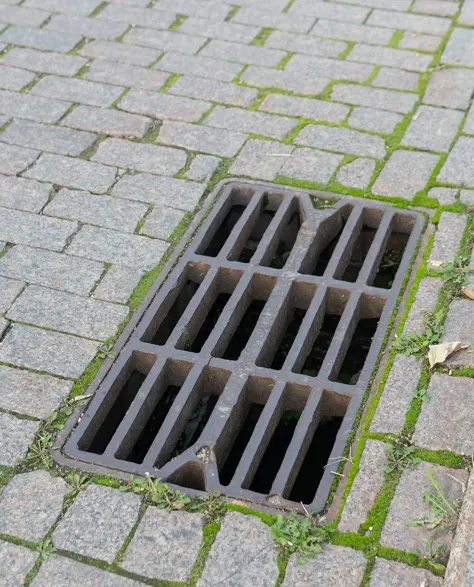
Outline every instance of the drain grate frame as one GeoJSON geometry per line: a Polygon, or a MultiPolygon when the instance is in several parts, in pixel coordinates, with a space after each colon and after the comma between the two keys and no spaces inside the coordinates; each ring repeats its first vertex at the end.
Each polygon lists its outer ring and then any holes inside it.
{"type": "Polygon", "coordinates": [[[220,490],[224,495],[270,507],[299,508],[302,501],[314,513],[324,510],[334,478],[331,468],[323,466],[342,456],[379,355],[385,335],[422,232],[425,218],[419,213],[387,206],[381,203],[319,192],[309,192],[244,181],[227,181],[217,187],[209,199],[213,209],[208,215],[202,210],[175,253],[175,264],[169,263],[115,346],[116,359],[105,363],[89,390],[96,393],[84,410],[72,416],[55,447],[54,456],[59,463],[85,470],[126,478],[131,474],[148,473],[191,493],[220,490]],[[370,323],[372,336],[360,369],[351,374],[344,366],[348,355],[354,354],[360,323],[370,323]],[[398,240],[404,245],[392,283],[379,279],[386,252],[398,240]],[[319,477],[310,489],[304,487],[303,472],[317,462],[319,477]],[[332,425],[330,447],[317,445],[318,430],[332,425]],[[281,456],[277,465],[268,458],[269,453],[281,456]],[[312,197],[324,207],[315,208],[312,197]]]}

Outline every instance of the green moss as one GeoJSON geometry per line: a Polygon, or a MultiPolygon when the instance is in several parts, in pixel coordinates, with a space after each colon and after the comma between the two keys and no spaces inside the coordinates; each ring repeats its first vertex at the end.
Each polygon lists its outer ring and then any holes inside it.
{"type": "Polygon", "coordinates": [[[188,19],[188,15],[178,13],[174,22],[169,26],[168,30],[173,31],[177,31],[182,24],[182,23],[188,19]]]}
{"type": "Polygon", "coordinates": [[[104,1],[105,2],[100,3],[89,15],[90,18],[94,18],[95,17],[99,14],[108,6],[108,2],[104,1]]]}
{"type": "Polygon", "coordinates": [[[257,46],[264,46],[267,39],[268,39],[272,32],[276,30],[275,28],[263,27],[256,36],[251,42],[250,45],[257,46]]]}
{"type": "Polygon", "coordinates": [[[194,586],[202,575],[207,558],[221,526],[220,522],[213,522],[213,523],[206,525],[203,530],[203,543],[196,562],[188,580],[189,584],[194,586]]]}
{"type": "Polygon", "coordinates": [[[227,511],[232,511],[240,513],[244,515],[251,515],[259,518],[263,522],[269,526],[273,525],[276,521],[277,517],[276,515],[264,512],[259,511],[249,507],[237,504],[230,503],[226,504],[227,511]]]}
{"type": "Polygon", "coordinates": [[[398,47],[399,42],[401,41],[405,33],[405,31],[400,29],[396,29],[392,37],[388,44],[389,47],[393,47],[394,48],[398,47]]]}
{"type": "Polygon", "coordinates": [[[175,73],[171,73],[171,74],[165,83],[160,89],[159,92],[162,93],[166,93],[179,78],[182,77],[182,74],[175,73]]]}

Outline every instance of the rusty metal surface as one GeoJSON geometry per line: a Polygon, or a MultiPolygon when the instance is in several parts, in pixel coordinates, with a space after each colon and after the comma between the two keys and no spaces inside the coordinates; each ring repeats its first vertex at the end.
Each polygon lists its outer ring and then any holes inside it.
{"type": "Polygon", "coordinates": [[[220,490],[223,494],[269,506],[291,508],[301,500],[315,513],[324,510],[336,470],[378,357],[402,285],[414,254],[424,221],[417,212],[399,210],[372,202],[319,193],[315,196],[332,199],[332,206],[316,210],[308,193],[238,181],[226,185],[215,207],[194,235],[193,240],[158,291],[146,303],[146,309],[79,421],[74,416],[59,460],[86,470],[93,465],[112,475],[147,473],[194,492],[220,490]],[[340,424],[319,483],[304,493],[306,500],[296,499],[292,492],[309,451],[319,451],[312,443],[321,423],[336,418],[340,424]],[[360,320],[378,321],[362,367],[347,381],[340,381],[340,374],[358,324],[360,320]],[[286,414],[299,414],[277,467],[255,490],[254,482],[279,423],[286,414]],[[386,249],[402,238],[404,251],[390,288],[373,286],[386,249]],[[315,371],[304,368],[309,354],[317,347],[322,324],[328,315],[339,320],[315,371]],[[286,349],[281,347],[297,311],[301,319],[286,349]],[[244,441],[240,434],[252,408],[257,414],[244,441]],[[241,442],[234,465],[225,462],[241,442]],[[358,270],[348,281],[352,261],[359,261],[358,270]],[[136,383],[134,392],[128,392],[126,385],[132,375],[136,383]],[[199,421],[206,423],[201,431],[199,421]]]}

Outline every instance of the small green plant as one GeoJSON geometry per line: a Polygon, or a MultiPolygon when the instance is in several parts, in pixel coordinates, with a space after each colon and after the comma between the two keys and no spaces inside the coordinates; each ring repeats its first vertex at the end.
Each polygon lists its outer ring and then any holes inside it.
{"type": "Polygon", "coordinates": [[[431,313],[427,312],[424,317],[425,327],[425,331],[421,334],[414,332],[410,332],[395,339],[393,346],[397,351],[405,355],[412,356],[424,356],[428,351],[430,346],[437,344],[440,340],[444,330],[442,323],[443,316],[441,312],[431,313]]]}
{"type": "Polygon", "coordinates": [[[39,553],[39,560],[43,561],[53,554],[56,550],[51,540],[48,538],[37,544],[36,549],[39,553]]]}
{"type": "Polygon", "coordinates": [[[419,400],[423,402],[429,402],[431,398],[428,394],[428,390],[426,388],[422,388],[417,390],[414,395],[414,398],[419,400]]]}
{"type": "Polygon", "coordinates": [[[391,473],[395,471],[400,471],[410,466],[414,466],[422,460],[414,456],[415,447],[410,444],[407,438],[402,438],[387,444],[386,451],[386,461],[384,464],[385,473],[391,473]]]}
{"type": "Polygon", "coordinates": [[[439,482],[434,476],[432,469],[428,469],[427,474],[431,485],[430,489],[423,493],[423,500],[430,507],[431,514],[427,517],[410,521],[409,526],[426,526],[429,530],[449,531],[453,531],[456,527],[459,515],[460,507],[460,503],[452,502],[445,494],[439,482]]]}
{"type": "Polygon", "coordinates": [[[72,488],[74,492],[78,492],[83,490],[87,488],[90,483],[90,478],[84,475],[80,475],[79,473],[71,473],[67,476],[66,480],[70,487],[72,488]]]}
{"type": "Polygon", "coordinates": [[[47,425],[54,430],[63,430],[65,422],[79,406],[85,403],[91,396],[89,395],[79,395],[77,396],[65,399],[60,407],[56,411],[51,414],[47,420],[47,425]]]}
{"type": "Polygon", "coordinates": [[[219,491],[215,491],[205,496],[199,497],[191,501],[187,507],[188,511],[203,513],[207,523],[217,522],[223,518],[226,511],[226,506],[224,500],[223,500],[219,491]]]}
{"type": "Polygon", "coordinates": [[[442,572],[445,570],[445,566],[447,562],[448,555],[448,551],[447,547],[444,543],[436,547],[433,543],[433,539],[430,538],[425,541],[426,547],[426,553],[421,552],[417,550],[413,551],[414,554],[423,559],[430,561],[432,566],[439,571],[442,572]]]}
{"type": "Polygon", "coordinates": [[[175,491],[169,489],[168,485],[161,482],[160,479],[153,479],[147,473],[145,477],[134,477],[132,474],[128,484],[119,488],[122,491],[130,491],[137,494],[141,494],[146,501],[162,509],[167,508],[177,510],[182,509],[190,503],[191,499],[183,493],[177,490],[175,491]]]}
{"type": "Polygon", "coordinates": [[[291,554],[296,554],[298,562],[302,564],[309,558],[313,557],[322,551],[321,543],[326,542],[329,538],[330,532],[327,527],[318,526],[309,514],[301,520],[295,511],[291,515],[288,519],[279,515],[276,521],[271,528],[271,532],[274,539],[283,550],[291,554]]]}
{"type": "Polygon", "coordinates": [[[54,435],[45,429],[43,429],[39,434],[36,440],[31,446],[28,454],[25,459],[25,464],[29,467],[50,469],[53,465],[53,460],[51,455],[54,439],[54,435]]]}
{"type": "Polygon", "coordinates": [[[447,292],[451,298],[452,297],[459,295],[463,287],[465,287],[469,282],[467,275],[467,269],[466,265],[467,259],[458,256],[454,262],[455,263],[442,263],[440,270],[441,278],[445,283],[447,292]]]}

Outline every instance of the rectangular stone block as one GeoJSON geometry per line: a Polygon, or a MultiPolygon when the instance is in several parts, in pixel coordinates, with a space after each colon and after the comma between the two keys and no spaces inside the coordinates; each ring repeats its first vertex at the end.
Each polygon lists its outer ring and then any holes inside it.
{"type": "Polygon", "coordinates": [[[71,378],[79,378],[92,360],[100,347],[100,343],[56,332],[41,329],[19,324],[14,324],[0,344],[0,360],[14,365],[71,378]]]}
{"type": "Polygon", "coordinates": [[[372,83],[375,86],[383,86],[381,87],[418,91],[420,80],[420,76],[415,73],[393,68],[382,67],[379,71],[372,83]]]}
{"type": "Polygon", "coordinates": [[[363,23],[366,19],[370,11],[369,9],[359,6],[351,6],[320,2],[312,2],[309,0],[297,0],[290,9],[290,14],[298,14],[311,15],[323,19],[339,21],[344,21],[356,23],[363,23]]]}
{"type": "Polygon", "coordinates": [[[439,268],[439,263],[445,263],[454,262],[466,227],[467,216],[461,215],[451,212],[443,212],[440,217],[437,228],[433,245],[429,259],[429,263],[432,267],[439,268]]]}
{"type": "Polygon", "coordinates": [[[257,90],[234,84],[230,84],[215,80],[207,80],[203,78],[187,76],[182,76],[169,88],[169,93],[187,97],[213,101],[235,106],[248,107],[256,98],[258,94],[257,90]]]}
{"type": "Polygon", "coordinates": [[[453,148],[450,152],[446,161],[438,176],[438,181],[444,183],[455,185],[468,186],[474,186],[474,170],[472,163],[474,152],[474,138],[470,137],[461,136],[457,141],[453,148]]]}
{"type": "Polygon", "coordinates": [[[37,10],[33,8],[26,8],[22,6],[9,6],[3,5],[1,11],[1,15],[2,21],[11,24],[22,25],[34,27],[39,26],[50,16],[45,10],[37,10]]]}
{"type": "Polygon", "coordinates": [[[145,66],[149,65],[153,62],[161,55],[161,51],[143,47],[126,45],[122,43],[118,43],[107,41],[93,40],[80,49],[79,53],[87,57],[92,57],[98,59],[105,59],[111,61],[125,63],[133,65],[145,66]]]}
{"type": "Polygon", "coordinates": [[[372,187],[372,191],[377,194],[395,196],[411,199],[419,191],[425,189],[427,183],[438,161],[438,156],[430,153],[410,151],[406,150],[396,150],[392,154],[372,187]]]}
{"type": "Polygon", "coordinates": [[[67,76],[74,76],[87,62],[87,60],[77,55],[66,55],[58,53],[39,51],[33,49],[17,47],[13,47],[2,59],[3,63],[16,67],[43,73],[67,76]]]}
{"type": "Polygon", "coordinates": [[[201,182],[207,182],[218,168],[222,160],[217,157],[197,154],[194,158],[189,169],[185,175],[186,178],[201,182]]]}
{"type": "Polygon", "coordinates": [[[284,90],[296,92],[308,95],[315,95],[321,93],[330,82],[330,78],[319,78],[314,76],[310,71],[306,70],[303,72],[291,72],[283,70],[276,70],[253,66],[249,66],[244,72],[241,77],[242,81],[255,86],[263,88],[272,88],[276,87],[284,90]]]}
{"type": "Polygon", "coordinates": [[[426,570],[409,566],[395,561],[377,558],[371,576],[371,587],[385,587],[395,578],[399,579],[407,585],[425,585],[428,587],[441,587],[446,584],[441,577],[434,576],[426,570]]]}
{"type": "Polygon", "coordinates": [[[150,172],[160,175],[174,175],[185,165],[187,157],[183,151],[150,144],[141,144],[121,139],[113,138],[109,138],[101,143],[92,159],[99,162],[124,168],[150,172]]]}
{"type": "Polygon", "coordinates": [[[63,32],[47,30],[38,28],[33,28],[24,26],[14,25],[5,32],[0,35],[0,41],[7,43],[49,51],[54,51],[66,53],[72,50],[81,40],[81,35],[77,34],[68,34],[63,32]]]}
{"type": "Polygon", "coordinates": [[[471,95],[474,91],[474,80],[470,70],[459,68],[445,68],[433,72],[423,98],[424,103],[443,107],[465,109],[469,107],[471,95]]]}
{"type": "Polygon", "coordinates": [[[294,32],[305,33],[309,32],[315,20],[294,12],[291,9],[289,13],[282,14],[275,10],[271,11],[263,10],[250,6],[244,6],[234,15],[231,22],[237,22],[250,25],[257,25],[261,27],[272,28],[294,32]]]}
{"type": "Polygon", "coordinates": [[[353,127],[386,134],[391,134],[394,130],[397,124],[400,123],[403,118],[400,114],[393,112],[362,107],[355,107],[352,112],[349,118],[349,125],[353,127]]]}
{"type": "Polygon", "coordinates": [[[278,173],[293,150],[292,146],[281,143],[256,139],[252,139],[246,142],[244,147],[230,167],[229,172],[234,175],[243,175],[260,179],[273,180],[278,173]]]}
{"type": "Polygon", "coordinates": [[[190,16],[197,16],[219,21],[223,21],[227,16],[231,9],[231,5],[227,3],[223,3],[219,1],[208,0],[205,5],[199,0],[160,0],[160,5],[155,7],[156,9],[169,11],[190,16]]]}
{"type": "Polygon", "coordinates": [[[280,50],[272,49],[256,46],[246,45],[218,40],[212,40],[201,50],[200,55],[237,62],[244,64],[252,64],[267,67],[275,67],[285,56],[285,52],[280,50]]]}
{"type": "Polygon", "coordinates": [[[104,60],[95,60],[91,65],[84,78],[89,80],[127,87],[152,90],[159,90],[169,78],[168,74],[162,72],[125,64],[111,63],[104,60]]]}
{"type": "Polygon", "coordinates": [[[401,29],[415,32],[444,35],[448,29],[451,23],[451,19],[437,17],[383,10],[375,9],[367,20],[367,24],[379,26],[388,26],[392,28],[401,29]]]}
{"type": "Polygon", "coordinates": [[[372,65],[354,63],[347,60],[340,60],[320,57],[301,55],[294,55],[287,64],[285,71],[291,73],[296,74],[305,72],[309,73],[312,72],[314,76],[318,77],[334,79],[343,79],[362,82],[367,80],[374,69],[372,65]]]}
{"type": "Polygon", "coordinates": [[[143,271],[139,269],[116,265],[112,265],[93,293],[93,297],[99,299],[123,304],[127,303],[131,295],[143,276],[143,271]]]}
{"type": "Polygon", "coordinates": [[[134,28],[123,37],[123,42],[128,44],[145,46],[158,49],[162,51],[174,51],[189,54],[194,54],[203,46],[207,39],[201,36],[185,35],[177,32],[167,31],[159,31],[152,29],[138,28],[134,28]]]}
{"type": "Polygon", "coordinates": [[[284,50],[293,52],[326,57],[336,57],[344,51],[347,47],[347,43],[327,39],[323,39],[308,35],[295,34],[275,29],[265,43],[265,47],[284,50]]]}
{"type": "Polygon", "coordinates": [[[266,97],[258,109],[293,116],[301,116],[315,120],[334,122],[341,122],[347,115],[349,111],[349,107],[343,105],[321,100],[304,98],[275,93],[269,93],[266,97]]]}
{"type": "Polygon", "coordinates": [[[183,22],[179,28],[180,33],[194,34],[199,30],[199,34],[210,38],[241,43],[250,43],[256,36],[260,30],[259,26],[240,24],[233,22],[220,22],[216,20],[209,20],[209,14],[207,18],[193,17],[189,17],[183,22]]]}
{"type": "Polygon", "coordinates": [[[359,157],[353,161],[349,161],[349,163],[345,163],[339,170],[336,177],[337,181],[345,185],[351,186],[362,190],[370,186],[369,185],[375,170],[375,161],[372,159],[366,159],[359,157]]]}
{"type": "Polygon", "coordinates": [[[55,98],[96,106],[106,107],[111,105],[123,92],[124,88],[89,81],[81,79],[65,78],[57,76],[46,76],[37,83],[32,90],[33,94],[49,98],[55,98]]]}
{"type": "Polygon", "coordinates": [[[39,122],[54,123],[58,121],[70,107],[71,103],[60,100],[50,99],[39,97],[29,94],[19,94],[0,90],[0,113],[7,115],[9,117],[14,117],[23,118],[39,122]]]}
{"type": "Polygon", "coordinates": [[[77,129],[90,131],[125,138],[142,138],[146,133],[150,127],[151,121],[144,117],[119,111],[116,109],[106,109],[83,105],[78,105],[60,124],[77,129]]]}
{"type": "Polygon", "coordinates": [[[239,132],[252,133],[282,139],[287,135],[295,128],[297,121],[293,119],[283,117],[254,111],[248,111],[237,108],[228,108],[218,105],[204,121],[204,124],[219,128],[225,128],[239,132]]]}
{"type": "Polygon", "coordinates": [[[27,0],[22,5],[26,7],[38,8],[43,10],[47,10],[51,12],[61,12],[88,15],[96,9],[100,5],[100,0],[77,0],[72,3],[68,0],[27,0]]]}
{"type": "Polygon", "coordinates": [[[14,208],[20,210],[39,213],[48,200],[52,188],[52,184],[42,183],[13,176],[0,175],[0,206],[8,208],[14,208]]]}
{"type": "Polygon", "coordinates": [[[381,45],[387,44],[391,40],[396,28],[391,29],[382,27],[368,26],[360,24],[356,24],[331,20],[320,19],[311,30],[311,34],[320,37],[324,37],[381,45]]]}
{"type": "Polygon", "coordinates": [[[432,52],[436,51],[443,40],[442,36],[431,35],[406,31],[398,44],[398,48],[411,49],[432,52]]]}
{"type": "Polygon", "coordinates": [[[413,12],[417,13],[428,14],[443,16],[453,16],[459,9],[458,5],[455,2],[442,0],[416,0],[413,6],[413,12]]]}
{"type": "Polygon", "coordinates": [[[114,21],[136,26],[141,26],[149,28],[164,29],[168,29],[176,19],[175,12],[168,12],[161,10],[152,10],[148,8],[143,8],[136,6],[127,6],[110,4],[95,17],[99,20],[114,21]]]}
{"type": "Polygon", "coordinates": [[[201,100],[193,99],[162,93],[149,92],[141,90],[132,90],[119,102],[118,108],[137,114],[141,114],[155,118],[162,119],[172,119],[183,120],[189,122],[195,122],[199,120],[205,112],[211,108],[212,104],[201,100]]]}
{"type": "MultiPolygon", "coordinates": [[[[0,412],[0,465],[13,467],[23,458],[26,456],[29,446],[33,441],[40,423],[28,420],[17,418],[11,414],[0,412]]],[[[11,580],[10,572],[7,580],[11,580]]],[[[0,572],[3,574],[3,568],[0,572]]]]}
{"type": "Polygon", "coordinates": [[[167,52],[164,56],[155,66],[157,70],[213,79],[230,82],[239,74],[243,67],[243,64],[234,63],[220,59],[198,55],[194,56],[170,52],[167,52]]]}
{"type": "Polygon", "coordinates": [[[278,175],[322,183],[328,183],[330,179],[342,161],[343,156],[314,149],[301,148],[294,150],[290,157],[284,160],[284,164],[278,175]]]}
{"type": "Polygon", "coordinates": [[[35,79],[35,74],[21,69],[6,66],[2,64],[0,67],[0,88],[5,90],[14,91],[18,91],[35,79]]]}
{"type": "Polygon", "coordinates": [[[385,156],[385,145],[384,140],[380,137],[343,128],[332,127],[328,127],[320,125],[307,125],[294,140],[296,143],[344,153],[369,156],[369,157],[382,158],[385,156]]]}
{"type": "Polygon", "coordinates": [[[0,314],[5,314],[18,296],[21,292],[25,286],[25,282],[10,279],[2,277],[0,277],[0,314]]]}
{"type": "Polygon", "coordinates": [[[116,169],[102,165],[89,161],[52,154],[44,153],[39,158],[35,165],[26,172],[23,176],[42,181],[48,181],[62,186],[80,189],[97,193],[105,192],[114,182],[116,178],[116,169]]]}
{"type": "Polygon", "coordinates": [[[403,333],[415,332],[421,335],[425,330],[425,312],[434,312],[438,301],[439,292],[443,282],[439,279],[431,277],[426,277],[421,280],[417,291],[415,300],[410,308],[409,313],[405,322],[403,333]]]}
{"type": "Polygon", "coordinates": [[[69,34],[77,34],[91,38],[100,39],[108,39],[112,40],[122,35],[127,29],[126,23],[113,22],[109,21],[105,21],[98,18],[89,18],[72,14],[57,14],[49,21],[44,30],[53,31],[60,31],[69,34]]]}
{"type": "Polygon", "coordinates": [[[147,217],[145,223],[139,233],[166,241],[172,240],[170,238],[178,224],[184,219],[184,211],[174,209],[176,208],[155,207],[147,217]]]}
{"type": "Polygon", "coordinates": [[[413,146],[422,149],[438,151],[448,151],[463,119],[464,115],[462,112],[445,108],[437,108],[429,106],[420,106],[417,110],[402,140],[403,145],[413,146]]]}
{"type": "Polygon", "coordinates": [[[0,143],[0,173],[11,175],[16,175],[28,168],[37,158],[40,152],[35,150],[2,143],[0,143]]]}
{"type": "Polygon", "coordinates": [[[360,86],[341,84],[337,84],[334,88],[332,94],[333,99],[341,102],[345,102],[350,104],[363,106],[404,113],[410,112],[418,99],[418,95],[389,90],[360,86]]]}
{"type": "Polygon", "coordinates": [[[410,51],[406,51],[389,47],[374,47],[370,45],[361,43],[356,45],[349,54],[347,59],[351,61],[359,61],[363,62],[389,66],[408,70],[419,71],[426,71],[432,59],[432,56],[410,51]]]}
{"type": "Polygon", "coordinates": [[[446,63],[470,67],[474,67],[474,30],[467,28],[455,27],[450,37],[442,56],[441,61],[442,63],[446,63]]]}

